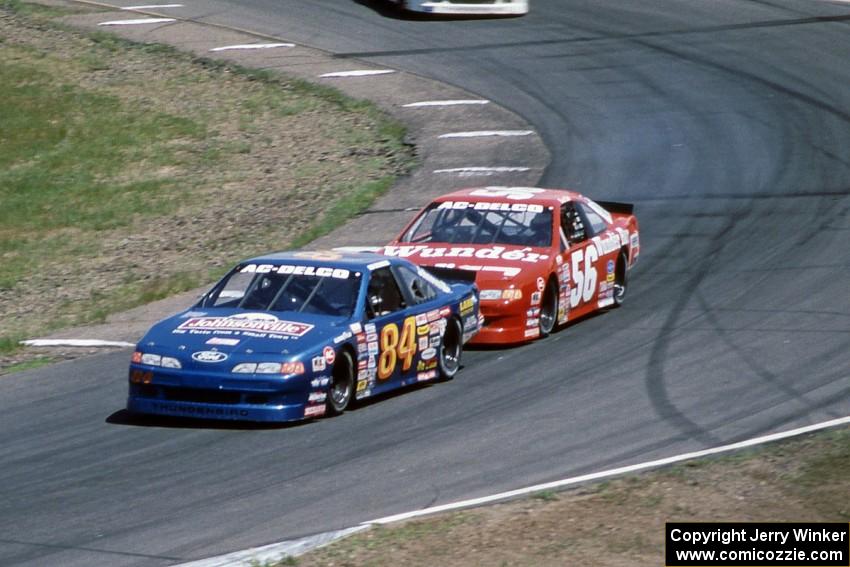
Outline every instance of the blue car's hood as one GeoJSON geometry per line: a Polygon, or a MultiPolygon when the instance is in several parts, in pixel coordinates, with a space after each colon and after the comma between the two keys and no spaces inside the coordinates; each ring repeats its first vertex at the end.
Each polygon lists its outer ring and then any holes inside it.
{"type": "Polygon", "coordinates": [[[322,347],[347,330],[349,321],[344,318],[298,313],[275,313],[216,308],[188,310],[164,320],[152,327],[139,344],[142,349],[155,346],[165,350],[179,349],[190,352],[210,350],[235,354],[281,354],[294,355],[311,352],[322,347]]]}

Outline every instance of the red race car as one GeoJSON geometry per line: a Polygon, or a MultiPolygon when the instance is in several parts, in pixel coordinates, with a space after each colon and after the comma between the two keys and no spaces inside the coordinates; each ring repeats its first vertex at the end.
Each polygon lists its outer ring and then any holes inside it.
{"type": "Polygon", "coordinates": [[[485,187],[461,190],[439,197],[423,209],[394,241],[383,248],[384,255],[402,257],[421,265],[475,271],[484,325],[472,344],[517,343],[548,335],[555,327],[597,310],[621,305],[625,299],[628,271],[635,263],[640,251],[638,223],[630,204],[593,201],[573,191],[519,187],[485,187]]]}

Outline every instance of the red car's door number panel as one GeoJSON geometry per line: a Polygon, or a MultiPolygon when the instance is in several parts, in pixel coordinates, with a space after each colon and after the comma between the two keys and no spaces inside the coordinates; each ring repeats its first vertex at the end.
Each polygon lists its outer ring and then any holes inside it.
{"type": "Polygon", "coordinates": [[[595,246],[592,244],[583,248],[580,248],[572,253],[571,258],[571,265],[572,277],[574,285],[570,291],[570,307],[575,308],[582,302],[589,302],[592,298],[596,290],[597,280],[597,276],[596,263],[598,259],[598,252],[595,246]]]}

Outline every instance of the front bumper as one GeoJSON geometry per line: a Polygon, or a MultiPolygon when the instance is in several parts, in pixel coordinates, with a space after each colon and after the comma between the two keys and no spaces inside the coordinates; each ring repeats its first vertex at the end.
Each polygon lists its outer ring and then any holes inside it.
{"type": "Polygon", "coordinates": [[[130,365],[127,410],[133,413],[206,419],[266,422],[282,422],[306,419],[323,415],[325,411],[324,399],[319,403],[308,403],[309,392],[303,386],[269,379],[258,379],[211,376],[189,371],[159,370],[154,371],[142,366],[130,365]]]}
{"type": "Polygon", "coordinates": [[[528,308],[524,301],[506,305],[503,301],[490,302],[481,302],[481,311],[484,318],[484,324],[469,344],[474,345],[503,345],[516,344],[531,341],[539,337],[539,327],[534,317],[529,317],[527,312],[528,308]]]}
{"type": "Polygon", "coordinates": [[[284,422],[301,420],[305,419],[305,404],[270,406],[220,404],[179,401],[129,395],[127,402],[127,410],[133,413],[151,415],[237,421],[268,422],[284,422]]]}

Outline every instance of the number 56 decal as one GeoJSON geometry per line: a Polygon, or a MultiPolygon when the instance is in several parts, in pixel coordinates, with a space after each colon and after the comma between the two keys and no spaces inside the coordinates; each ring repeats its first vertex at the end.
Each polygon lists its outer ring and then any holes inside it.
{"type": "Polygon", "coordinates": [[[598,259],[598,253],[595,246],[589,246],[583,249],[580,249],[574,252],[571,257],[572,271],[574,284],[570,294],[570,304],[571,308],[576,308],[581,301],[587,302],[591,300],[596,289],[597,275],[595,264],[598,259]]]}
{"type": "Polygon", "coordinates": [[[416,340],[416,329],[415,316],[404,319],[401,331],[396,323],[389,323],[382,328],[380,336],[380,354],[377,366],[377,377],[381,380],[387,380],[394,371],[399,361],[402,361],[402,369],[405,373],[410,369],[417,349],[416,340]]]}

